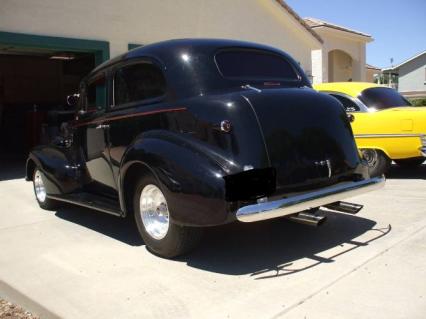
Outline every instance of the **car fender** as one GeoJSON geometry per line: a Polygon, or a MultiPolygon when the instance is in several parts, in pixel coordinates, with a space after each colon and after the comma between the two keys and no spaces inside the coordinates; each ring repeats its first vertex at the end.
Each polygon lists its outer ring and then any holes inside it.
{"type": "Polygon", "coordinates": [[[47,193],[53,195],[63,194],[72,192],[81,186],[76,178],[75,165],[71,164],[67,154],[59,147],[45,145],[47,146],[38,146],[30,151],[26,164],[26,179],[31,180],[35,167],[39,168],[46,179],[45,181],[45,185],[47,193]]]}
{"type": "Polygon", "coordinates": [[[133,165],[142,165],[156,177],[166,196],[171,213],[171,217],[176,223],[184,225],[211,226],[225,223],[229,218],[229,204],[225,199],[225,181],[223,177],[233,171],[228,161],[218,152],[204,146],[199,142],[185,135],[167,131],[157,130],[144,133],[137,137],[127,150],[120,165],[119,180],[120,198],[121,202],[129,200],[129,192],[134,192],[126,186],[127,173],[133,165]]]}

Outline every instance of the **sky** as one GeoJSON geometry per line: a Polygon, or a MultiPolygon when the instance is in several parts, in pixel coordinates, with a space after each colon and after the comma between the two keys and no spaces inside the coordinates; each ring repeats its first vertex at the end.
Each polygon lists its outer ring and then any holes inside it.
{"type": "Polygon", "coordinates": [[[394,60],[393,65],[396,65],[412,57],[426,49],[426,0],[303,0],[284,0],[291,7],[302,17],[313,17],[366,33],[371,35],[375,40],[367,45],[367,63],[381,68],[391,66],[390,58],[394,60]]]}

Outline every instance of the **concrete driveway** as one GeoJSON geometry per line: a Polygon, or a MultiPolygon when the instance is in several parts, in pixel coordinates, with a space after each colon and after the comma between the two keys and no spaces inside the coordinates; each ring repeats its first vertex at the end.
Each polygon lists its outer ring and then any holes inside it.
{"type": "Polygon", "coordinates": [[[426,166],[408,172],[393,166],[386,188],[351,200],[366,206],[355,216],[327,212],[328,220],[322,227],[314,228],[281,220],[250,224],[236,224],[209,229],[200,248],[189,256],[174,261],[157,258],[147,251],[132,222],[80,208],[67,206],[56,212],[49,212],[39,209],[33,197],[32,185],[23,181],[19,173],[3,172],[0,186],[0,295],[46,318],[334,318],[425,318],[426,307],[426,166]]]}

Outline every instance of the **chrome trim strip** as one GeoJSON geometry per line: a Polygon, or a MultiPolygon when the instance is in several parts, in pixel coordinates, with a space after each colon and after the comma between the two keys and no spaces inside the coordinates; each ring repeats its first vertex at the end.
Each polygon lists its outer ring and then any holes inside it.
{"type": "Polygon", "coordinates": [[[385,181],[384,176],[355,182],[346,182],[309,192],[304,193],[273,201],[254,204],[242,207],[236,211],[236,219],[242,222],[253,222],[275,218],[293,214],[299,212],[312,208],[319,207],[328,204],[350,197],[362,194],[374,190],[384,187],[385,181]]]}
{"type": "Polygon", "coordinates": [[[262,91],[262,90],[252,86],[248,84],[246,85],[240,86],[245,89],[250,89],[258,93],[261,93],[262,91]]]}
{"type": "Polygon", "coordinates": [[[424,135],[422,134],[355,134],[354,137],[357,138],[378,138],[385,137],[383,138],[401,137],[421,137],[424,135]]]}

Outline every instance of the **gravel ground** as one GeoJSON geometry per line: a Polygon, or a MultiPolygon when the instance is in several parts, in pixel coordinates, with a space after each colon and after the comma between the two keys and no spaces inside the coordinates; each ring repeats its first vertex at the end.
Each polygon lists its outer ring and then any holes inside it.
{"type": "Polygon", "coordinates": [[[18,306],[15,305],[5,300],[1,299],[0,300],[0,319],[39,319],[39,317],[32,314],[18,306]]]}

